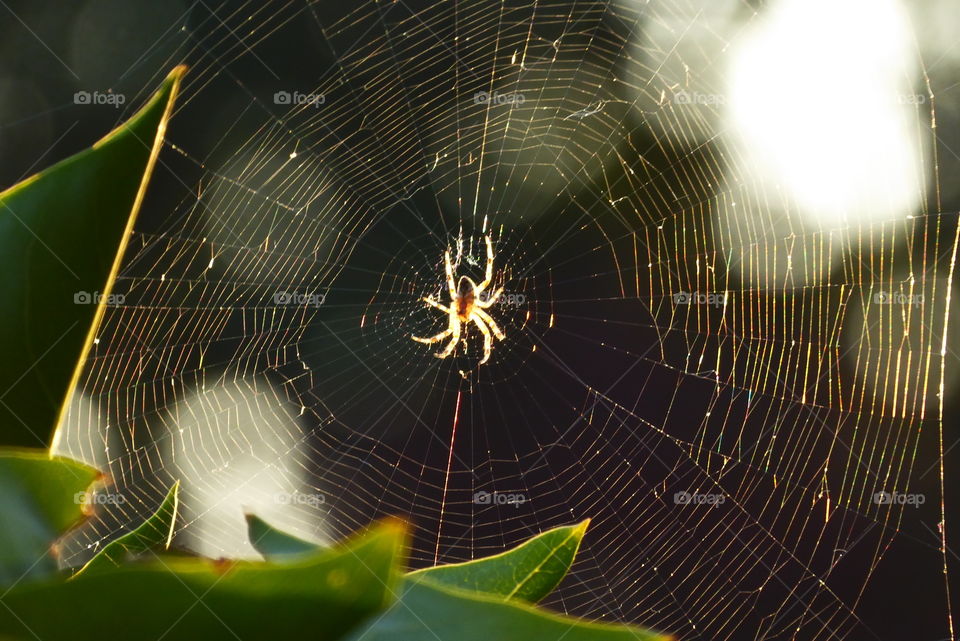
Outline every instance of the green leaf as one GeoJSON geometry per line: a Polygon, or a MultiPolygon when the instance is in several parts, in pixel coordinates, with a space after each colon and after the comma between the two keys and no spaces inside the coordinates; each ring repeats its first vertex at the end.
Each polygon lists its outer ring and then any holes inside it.
{"type": "Polygon", "coordinates": [[[656,632],[631,626],[613,625],[587,622],[579,619],[557,615],[518,601],[507,601],[498,597],[439,585],[424,578],[409,578],[404,584],[400,598],[383,616],[374,618],[347,638],[353,641],[526,641],[545,639],[561,639],[565,641],[667,641],[670,637],[656,632]]]}
{"type": "Polygon", "coordinates": [[[57,571],[57,561],[50,548],[59,536],[82,518],[80,494],[86,490],[97,475],[96,471],[81,464],[58,458],[51,459],[45,452],[2,450],[0,454],[0,588],[22,581],[34,580],[57,571]]]}
{"type": "Polygon", "coordinates": [[[108,301],[121,259],[163,139],[164,132],[184,68],[178,66],[139,113],[88,149],[0,193],[0,344],[4,351],[0,377],[0,443],[24,446],[48,445],[47,439],[58,424],[108,301]]]}
{"type": "Polygon", "coordinates": [[[305,541],[276,529],[254,514],[246,514],[249,539],[254,548],[268,560],[287,560],[293,557],[314,552],[321,547],[317,544],[305,541]]]}
{"type": "Polygon", "coordinates": [[[224,564],[196,558],[159,557],[158,561],[88,574],[69,580],[50,581],[17,588],[5,595],[0,610],[0,639],[68,639],[72,641],[98,641],[117,635],[131,639],[190,639],[248,641],[307,638],[321,641],[337,639],[389,605],[400,577],[398,566],[406,543],[405,527],[390,521],[342,547],[327,549],[291,563],[238,562],[224,564]]]}
{"type": "MultiPolygon", "coordinates": [[[[427,568],[412,572],[407,575],[448,586],[535,603],[551,592],[560,582],[571,566],[589,523],[588,519],[578,524],[555,528],[534,537],[513,549],[500,554],[467,562],[427,568]]],[[[247,515],[249,538],[255,549],[270,560],[280,560],[311,552],[318,548],[317,544],[305,541],[276,529],[255,515],[247,515]]]]}
{"type": "Polygon", "coordinates": [[[439,566],[412,572],[410,576],[453,587],[535,603],[551,592],[567,573],[573,561],[589,523],[587,519],[577,525],[554,528],[531,539],[513,549],[497,555],[462,563],[439,566]]]}
{"type": "Polygon", "coordinates": [[[179,480],[171,488],[158,510],[136,529],[114,540],[97,553],[75,576],[75,578],[87,573],[120,566],[131,557],[156,548],[168,549],[174,532],[177,517],[179,480]]]}

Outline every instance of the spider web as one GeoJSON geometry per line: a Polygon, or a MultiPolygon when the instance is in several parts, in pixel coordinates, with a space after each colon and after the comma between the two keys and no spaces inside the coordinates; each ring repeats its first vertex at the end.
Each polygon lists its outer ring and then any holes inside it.
{"type": "MultiPolygon", "coordinates": [[[[571,575],[547,604],[564,612],[642,623],[687,639],[886,638],[859,614],[860,602],[889,549],[903,539],[917,540],[943,633],[951,634],[943,509],[942,418],[949,295],[956,244],[956,217],[941,212],[934,187],[905,214],[896,207],[832,224],[811,224],[794,194],[767,184],[764,162],[734,143],[722,99],[735,39],[765,19],[764,11],[746,2],[403,2],[335,8],[302,2],[199,4],[165,37],[179,47],[169,61],[191,64],[144,212],[116,287],[124,302],[108,310],[56,449],[103,468],[124,500],[105,506],[68,547],[67,562],[78,563],[156,505],[173,479],[183,480],[178,540],[210,556],[250,555],[241,520],[245,508],[316,541],[336,540],[385,515],[401,515],[417,527],[411,562],[416,567],[492,554],[547,528],[591,517],[591,530],[571,575]],[[485,234],[493,239],[495,284],[506,292],[491,312],[506,335],[482,367],[480,338],[471,329],[453,358],[435,359],[443,344],[420,345],[409,338],[443,330],[445,315],[423,304],[425,295],[446,302],[442,253],[459,256],[457,274],[483,280],[485,234]],[[875,493],[925,493],[923,506],[877,503],[875,493]],[[918,300],[919,304],[876,304],[878,295],[918,300]]],[[[928,144],[930,104],[908,112],[909,139],[928,144]]],[[[912,168],[938,186],[937,159],[912,168]]]]}

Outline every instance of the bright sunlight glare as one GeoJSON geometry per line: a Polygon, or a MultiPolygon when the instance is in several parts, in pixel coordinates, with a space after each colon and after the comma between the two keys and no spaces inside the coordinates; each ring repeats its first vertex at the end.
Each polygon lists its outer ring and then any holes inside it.
{"type": "Polygon", "coordinates": [[[831,226],[910,215],[921,199],[920,143],[910,124],[912,111],[927,105],[926,95],[910,88],[915,72],[910,63],[907,19],[898,0],[781,0],[765,20],[744,37],[731,65],[729,95],[731,127],[745,154],[765,175],[765,180],[785,190],[809,218],[812,225],[831,226]]]}

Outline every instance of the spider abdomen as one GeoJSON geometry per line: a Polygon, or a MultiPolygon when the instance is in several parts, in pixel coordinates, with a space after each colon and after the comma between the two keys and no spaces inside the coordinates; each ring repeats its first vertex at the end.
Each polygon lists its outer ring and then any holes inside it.
{"type": "Polygon", "coordinates": [[[466,322],[469,318],[473,311],[475,303],[475,295],[472,291],[464,295],[458,296],[456,302],[456,309],[458,317],[462,322],[466,322]]]}
{"type": "Polygon", "coordinates": [[[466,322],[473,311],[476,299],[476,286],[472,280],[466,276],[462,276],[458,282],[456,299],[454,302],[456,306],[456,311],[460,321],[466,322]]]}

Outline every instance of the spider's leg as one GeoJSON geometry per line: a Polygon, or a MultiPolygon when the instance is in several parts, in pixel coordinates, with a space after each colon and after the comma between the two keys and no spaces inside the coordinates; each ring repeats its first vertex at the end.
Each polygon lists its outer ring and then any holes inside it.
{"type": "Polygon", "coordinates": [[[449,314],[451,312],[450,308],[442,305],[438,302],[429,297],[424,297],[422,300],[430,305],[435,307],[449,314]]]}
{"type": "Polygon", "coordinates": [[[490,357],[492,350],[492,337],[490,331],[482,319],[477,314],[471,314],[470,319],[478,328],[483,336],[483,341],[484,355],[480,363],[481,364],[485,363],[490,357]]]}
{"type": "Polygon", "coordinates": [[[473,312],[489,326],[493,333],[498,339],[503,340],[505,336],[492,317],[484,311],[475,307],[473,312]]]}
{"type": "Polygon", "coordinates": [[[429,338],[422,338],[411,335],[412,339],[418,342],[429,344],[437,342],[443,339],[453,333],[453,321],[455,318],[454,312],[449,308],[440,304],[436,301],[429,297],[425,297],[421,300],[447,313],[450,319],[450,321],[447,330],[429,338]]]}
{"type": "Polygon", "coordinates": [[[453,269],[450,256],[450,250],[446,250],[444,255],[445,267],[445,272],[449,294],[450,294],[451,300],[455,300],[457,296],[457,287],[454,280],[453,269]]]}
{"type": "Polygon", "coordinates": [[[494,258],[491,238],[489,234],[485,236],[486,248],[486,264],[484,281],[476,288],[476,293],[481,293],[490,285],[493,278],[493,266],[494,258]]]}
{"type": "Polygon", "coordinates": [[[487,297],[483,298],[478,298],[476,302],[476,306],[483,308],[488,308],[495,304],[503,292],[503,287],[496,289],[493,294],[487,297]]]}
{"type": "Polygon", "coordinates": [[[454,313],[450,315],[450,326],[448,331],[451,335],[450,341],[442,352],[435,354],[438,358],[446,358],[452,354],[460,340],[461,330],[461,324],[454,313]]]}
{"type": "Polygon", "coordinates": [[[412,335],[411,334],[411,338],[415,341],[426,344],[430,344],[441,341],[452,333],[449,328],[443,332],[432,337],[427,338],[423,338],[412,335]]]}

